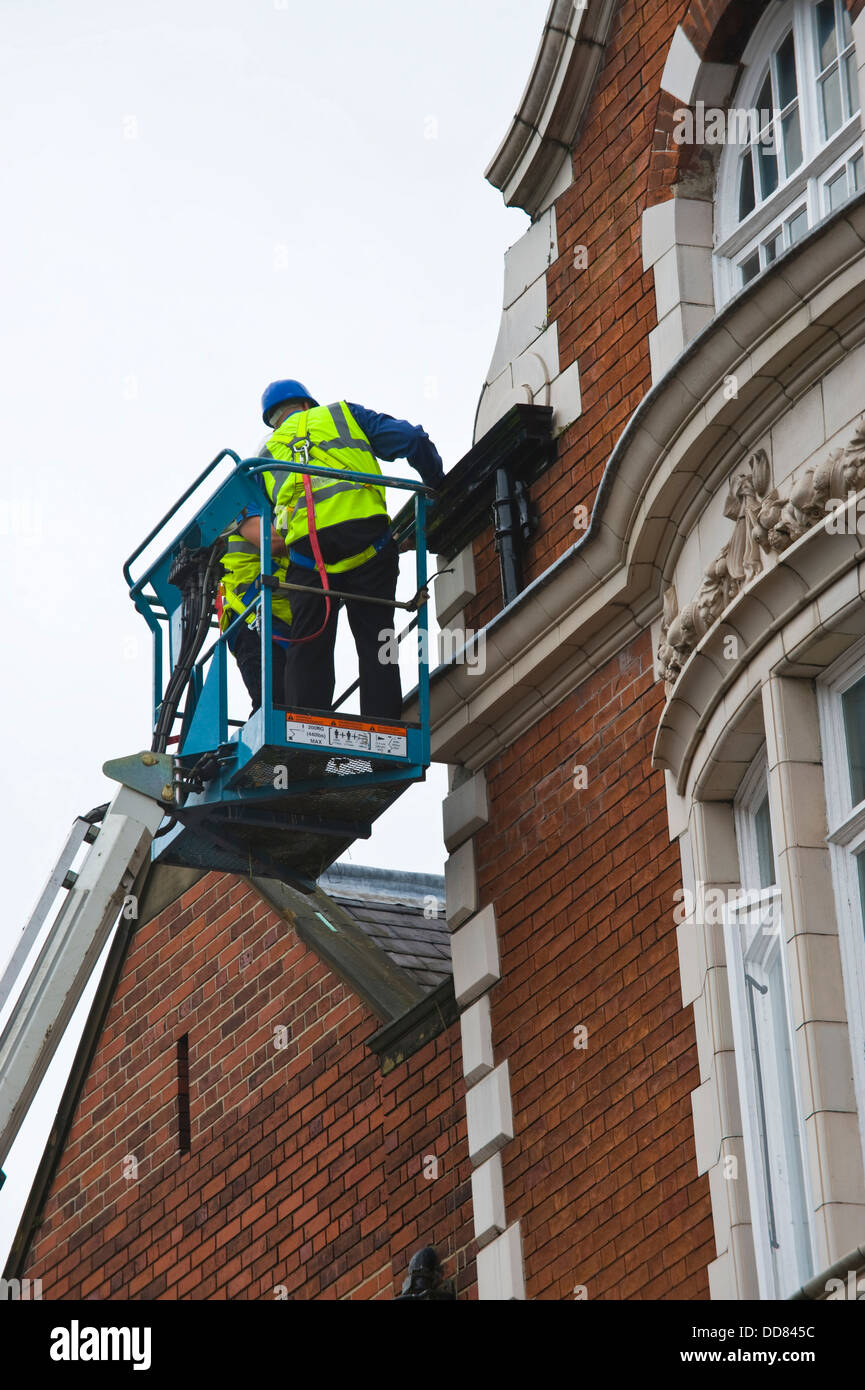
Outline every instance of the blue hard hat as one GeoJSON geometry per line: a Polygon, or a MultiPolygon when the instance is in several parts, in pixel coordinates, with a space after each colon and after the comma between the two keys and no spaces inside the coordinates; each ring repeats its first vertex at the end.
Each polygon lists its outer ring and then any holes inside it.
{"type": "Polygon", "coordinates": [[[269,416],[276,407],[289,400],[304,398],[312,401],[315,407],[318,403],[304,385],[297,380],[291,379],[275,381],[269,384],[262,395],[262,417],[265,424],[269,424],[269,416]]]}

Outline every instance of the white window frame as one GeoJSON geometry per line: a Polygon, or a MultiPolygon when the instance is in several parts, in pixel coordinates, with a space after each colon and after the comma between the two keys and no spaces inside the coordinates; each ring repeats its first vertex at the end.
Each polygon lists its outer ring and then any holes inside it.
{"type": "MultiPolygon", "coordinates": [[[[807,1167],[804,1122],[790,1005],[790,985],[786,958],[782,896],[777,884],[764,888],[758,887],[760,879],[755,814],[767,791],[767,762],[765,748],[757,756],[743,779],[734,809],[742,891],[724,910],[725,948],[754,1247],[761,1298],[771,1300],[788,1296],[812,1275],[816,1260],[812,1202],[807,1167]],[[773,973],[782,981],[781,1011],[771,1012],[768,994],[762,1002],[759,976],[773,973]],[[765,1085],[766,1078],[785,1077],[790,1088],[792,1111],[782,1105],[782,1084],[765,1085]],[[797,1154],[799,1171],[791,1170],[789,1153],[797,1154]],[[760,1053],[759,1071],[754,1050],[754,1031],[760,1053]],[[778,1248],[772,1249],[769,1232],[774,1229],[778,1248]],[[746,984],[746,970],[756,985],[746,984]]],[[[772,825],[773,850],[777,843],[772,825]]]]}
{"type": "MultiPolygon", "coordinates": [[[[860,110],[856,109],[825,144],[818,99],[816,38],[813,14],[815,0],[793,0],[768,9],[756,26],[742,57],[745,72],[730,103],[733,108],[751,110],[757,101],[771,57],[792,27],[796,41],[799,113],[803,158],[797,170],[740,223],[738,216],[740,157],[746,145],[729,142],[722,151],[716,190],[716,241],[713,259],[715,298],[718,309],[742,289],[740,264],[789,222],[801,206],[807,209],[810,233],[829,215],[824,209],[824,187],[829,178],[844,164],[852,161],[863,146],[860,110]],[[803,70],[809,79],[803,83],[798,79],[803,70]]],[[[790,244],[786,234],[782,255],[790,244]]],[[[766,267],[747,283],[753,284],[766,267]]]]}
{"type": "Polygon", "coordinates": [[[865,852],[865,799],[854,807],[851,794],[842,701],[843,694],[865,676],[865,642],[864,638],[850,648],[817,682],[818,707],[823,754],[828,830],[827,841],[830,853],[848,1026],[853,1066],[853,1077],[863,1157],[865,1163],[865,986],[865,931],[858,876],[858,855],[865,852]]]}
{"type": "Polygon", "coordinates": [[[755,815],[768,791],[768,765],[765,745],[753,760],[741,782],[734,804],[734,818],[739,859],[741,885],[747,893],[760,888],[759,856],[755,820],[755,815]]]}
{"type": "Polygon", "coordinates": [[[857,160],[865,166],[865,151],[855,148],[847,152],[824,172],[819,181],[819,203],[822,218],[827,218],[833,214],[826,208],[826,191],[828,186],[837,174],[846,169],[848,178],[848,188],[847,201],[857,193],[862,191],[865,186],[865,182],[860,181],[859,187],[849,192],[849,187],[851,179],[851,167],[857,160]]]}

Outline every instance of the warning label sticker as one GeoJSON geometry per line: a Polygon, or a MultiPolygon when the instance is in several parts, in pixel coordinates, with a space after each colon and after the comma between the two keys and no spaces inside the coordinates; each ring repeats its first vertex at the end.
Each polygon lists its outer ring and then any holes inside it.
{"type": "Polygon", "coordinates": [[[289,713],[286,717],[286,741],[292,743],[311,744],[325,748],[329,746],[327,727],[322,724],[305,722],[289,713]]]}
{"type": "Polygon", "coordinates": [[[288,712],[286,716],[286,739],[288,743],[298,743],[324,748],[340,748],[348,751],[401,756],[406,756],[407,739],[405,730],[397,726],[350,722],[322,717],[317,719],[288,712]]]}

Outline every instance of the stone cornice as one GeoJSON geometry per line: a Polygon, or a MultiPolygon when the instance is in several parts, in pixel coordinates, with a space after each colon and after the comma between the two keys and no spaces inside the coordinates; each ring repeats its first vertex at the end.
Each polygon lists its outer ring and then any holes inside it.
{"type": "Polygon", "coordinates": [[[616,0],[588,0],[587,8],[580,8],[570,0],[552,0],[530,77],[507,135],[486,171],[485,177],[502,192],[507,205],[520,207],[534,219],[548,204],[550,190],[565,158],[571,154],[593,87],[616,6],[616,0]]]}
{"type": "MultiPolygon", "coordinates": [[[[588,529],[544,574],[532,583],[485,628],[486,666],[481,674],[474,652],[433,673],[431,701],[433,758],[477,768],[510,743],[656,617],[686,537],[712,496],[790,404],[865,336],[865,196],[861,196],[822,225],[728,305],[692,343],[641,402],[616,445],[605,469],[588,529]],[[724,378],[736,374],[738,399],[727,399],[724,378]]],[[[410,699],[405,717],[411,717],[416,702],[410,699]]]]}

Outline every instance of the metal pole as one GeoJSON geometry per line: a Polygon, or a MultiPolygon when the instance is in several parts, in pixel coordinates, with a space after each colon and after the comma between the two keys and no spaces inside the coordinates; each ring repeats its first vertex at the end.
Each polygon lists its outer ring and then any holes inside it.
{"type": "MultiPolygon", "coordinates": [[[[421,612],[426,605],[426,600],[418,602],[418,594],[411,601],[398,601],[380,597],[337,590],[329,587],[327,592],[329,596],[348,599],[386,606],[390,608],[396,607],[411,612],[417,611],[421,612]]],[[[278,592],[287,591],[296,591],[316,594],[320,592],[308,585],[280,581],[263,586],[269,591],[278,592]]],[[[325,592],[321,590],[322,598],[325,592]]]]}
{"type": "MultiPolygon", "coordinates": [[[[422,749],[421,760],[426,765],[430,760],[429,640],[428,607],[426,603],[418,611],[419,680],[418,684],[419,712],[422,735],[422,749]]],[[[426,542],[426,515],[427,499],[425,493],[418,491],[415,496],[416,536],[416,580],[418,592],[425,591],[428,581],[426,542]]]]}
{"type": "Polygon", "coordinates": [[[510,479],[507,468],[501,467],[496,470],[496,489],[493,507],[495,522],[494,531],[496,548],[499,553],[503,598],[506,606],[520,593],[520,573],[518,555],[514,538],[515,530],[510,479]]]}
{"type": "MultiPolygon", "coordinates": [[[[273,704],[272,677],[272,599],[269,587],[262,585],[261,601],[259,608],[259,628],[261,651],[261,696],[265,739],[270,736],[273,704]]],[[[260,516],[260,552],[261,576],[269,575],[271,571],[271,525],[269,513],[260,516]]]]}

